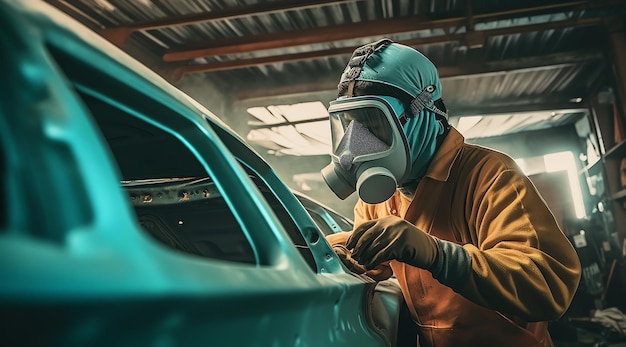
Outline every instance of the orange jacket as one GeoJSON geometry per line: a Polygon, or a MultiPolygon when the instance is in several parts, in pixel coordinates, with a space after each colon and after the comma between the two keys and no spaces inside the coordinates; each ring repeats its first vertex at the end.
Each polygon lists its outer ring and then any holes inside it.
{"type": "MultiPolygon", "coordinates": [[[[371,206],[359,200],[355,208],[355,224],[393,214],[400,216],[412,222],[421,230],[439,238],[461,244],[471,257],[471,271],[466,284],[453,289],[443,285],[433,278],[430,272],[395,261],[388,262],[401,286],[413,318],[420,328],[420,346],[503,346],[512,347],[553,346],[547,330],[547,321],[560,317],[568,307],[580,281],[581,267],[575,250],[558,226],[552,214],[533,185],[511,158],[497,151],[464,143],[464,138],[456,129],[451,128],[434,158],[425,176],[420,182],[412,200],[398,192],[386,202],[371,206]]],[[[350,233],[341,233],[327,237],[331,244],[344,243],[350,233]]],[[[383,268],[384,277],[392,273],[383,268]]]]}

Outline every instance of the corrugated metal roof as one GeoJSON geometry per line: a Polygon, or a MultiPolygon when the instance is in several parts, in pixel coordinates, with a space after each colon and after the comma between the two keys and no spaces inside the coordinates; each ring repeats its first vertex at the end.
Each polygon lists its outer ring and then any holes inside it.
{"type": "Polygon", "coordinates": [[[69,13],[136,56],[176,84],[184,85],[185,79],[200,76],[231,101],[284,94],[334,89],[338,78],[354,48],[384,37],[417,47],[441,69],[444,99],[453,116],[518,114],[508,122],[519,122],[519,112],[566,110],[572,117],[542,119],[533,126],[524,121],[524,127],[504,126],[504,116],[496,121],[510,132],[550,126],[578,118],[584,110],[577,98],[585,98],[590,87],[606,69],[606,59],[603,54],[607,32],[604,24],[616,17],[623,19],[626,1],[567,1],[441,0],[421,1],[399,0],[305,0],[301,1],[225,0],[47,0],[52,4],[69,13]]]}

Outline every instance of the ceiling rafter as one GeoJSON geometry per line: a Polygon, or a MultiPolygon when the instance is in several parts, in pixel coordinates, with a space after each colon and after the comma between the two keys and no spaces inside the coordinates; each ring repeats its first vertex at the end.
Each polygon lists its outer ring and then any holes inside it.
{"type": "MultiPolygon", "coordinates": [[[[242,6],[238,6],[210,12],[192,14],[149,20],[138,22],[128,25],[105,28],[99,31],[101,35],[117,45],[121,45],[125,43],[133,32],[147,30],[190,25],[212,21],[232,19],[241,17],[309,8],[314,7],[319,7],[352,2],[365,1],[363,0],[303,0],[296,2],[289,0],[280,0],[268,3],[260,3],[242,6]]],[[[548,11],[552,10],[561,11],[571,9],[579,9],[594,4],[590,1],[574,1],[561,4],[555,4],[533,7],[530,11],[518,10],[513,10],[500,12],[501,15],[509,15],[523,11],[529,13],[539,11],[548,11]]],[[[467,19],[472,25],[474,18],[490,18],[497,21],[498,17],[491,14],[481,14],[467,19]]],[[[58,0],[45,0],[59,7],[71,7],[62,1],[58,0]]]]}
{"type": "MultiPolygon", "coordinates": [[[[323,58],[335,56],[347,55],[351,54],[356,47],[347,47],[326,50],[322,50],[291,54],[270,56],[266,57],[236,60],[223,62],[179,66],[169,70],[173,80],[179,80],[184,74],[193,73],[201,73],[230,70],[255,66],[306,60],[323,58]]],[[[527,25],[503,28],[485,30],[480,33],[486,37],[515,34],[538,31],[549,29],[569,28],[578,27],[600,25],[602,24],[602,18],[587,18],[583,19],[573,19],[547,23],[527,25]]],[[[444,43],[458,41],[465,41],[468,33],[462,34],[454,34],[417,38],[402,41],[403,44],[415,47],[422,45],[444,43]]]]}
{"type": "Polygon", "coordinates": [[[401,18],[393,18],[362,22],[344,24],[333,26],[285,32],[278,32],[244,37],[203,41],[192,45],[167,52],[163,54],[163,60],[167,62],[181,61],[213,56],[245,53],[249,52],[332,42],[360,38],[407,32],[413,32],[422,30],[443,28],[453,26],[464,26],[464,18],[458,18],[429,20],[424,16],[412,16],[401,18]]]}
{"type": "MultiPolygon", "coordinates": [[[[598,50],[589,49],[535,56],[497,61],[484,61],[453,66],[438,66],[439,75],[442,80],[447,79],[466,77],[471,75],[475,76],[523,72],[546,69],[556,69],[583,63],[603,60],[603,54],[598,50]]],[[[252,99],[263,96],[296,94],[314,91],[328,91],[336,89],[339,76],[329,76],[315,79],[312,83],[295,83],[289,86],[269,88],[257,88],[253,85],[246,89],[232,92],[236,100],[252,99]]]]}
{"type": "MultiPolygon", "coordinates": [[[[390,18],[365,22],[351,23],[333,26],[286,32],[278,32],[244,37],[202,41],[176,48],[164,53],[162,59],[167,62],[183,61],[212,56],[247,53],[254,51],[267,50],[362,38],[435,29],[448,29],[452,27],[464,27],[469,19],[465,16],[433,19],[423,15],[416,16],[390,18]]],[[[616,1],[578,1],[567,3],[523,8],[515,10],[492,12],[473,15],[472,19],[473,23],[482,23],[496,20],[521,18],[533,14],[549,14],[572,10],[596,8],[601,5],[607,6],[612,4],[616,1]]]]}

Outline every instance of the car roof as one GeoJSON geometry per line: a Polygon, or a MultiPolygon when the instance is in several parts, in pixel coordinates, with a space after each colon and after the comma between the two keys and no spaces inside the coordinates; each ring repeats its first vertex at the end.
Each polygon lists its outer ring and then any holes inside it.
{"type": "MultiPolygon", "coordinates": [[[[27,16],[29,20],[19,24],[28,26],[30,30],[36,30],[39,35],[46,38],[61,35],[71,45],[77,44],[94,49],[103,57],[107,57],[112,62],[125,67],[131,73],[138,75],[147,82],[160,89],[165,93],[173,96],[177,102],[183,103],[186,107],[197,110],[200,114],[214,125],[218,126],[240,140],[245,142],[234,130],[211,111],[142,63],[75,19],[67,15],[55,7],[45,2],[37,0],[0,0],[2,2],[7,4],[21,15],[27,16]]],[[[78,55],[77,59],[84,59],[78,55]]]]}

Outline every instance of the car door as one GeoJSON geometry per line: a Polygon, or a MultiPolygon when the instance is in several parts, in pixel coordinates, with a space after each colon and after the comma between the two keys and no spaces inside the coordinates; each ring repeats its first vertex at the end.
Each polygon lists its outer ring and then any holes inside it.
{"type": "Polygon", "coordinates": [[[0,337],[8,345],[112,345],[353,346],[395,345],[395,321],[399,312],[398,292],[346,271],[302,206],[270,168],[206,110],[157,75],[42,2],[5,2],[0,8],[3,49],[0,56],[8,68],[11,90],[4,89],[0,98],[3,208],[0,228],[0,264],[3,279],[0,290],[3,325],[0,337]]]}
{"type": "MultiPolygon", "coordinates": [[[[336,258],[334,252],[327,250],[328,243],[317,240],[324,240],[325,232],[319,225],[326,225],[333,230],[339,231],[339,225],[346,230],[351,230],[351,222],[322,206],[316,206],[312,200],[297,196],[292,193],[270,167],[238,137],[232,136],[212,123],[218,135],[242,164],[258,188],[262,191],[271,208],[275,212],[302,256],[307,259],[311,269],[319,276],[332,277],[336,273],[341,274],[350,272],[342,266],[338,272],[331,271],[323,264],[329,260],[336,258]],[[309,235],[302,241],[302,235],[309,235]],[[315,216],[321,217],[316,222],[315,216]],[[318,243],[325,247],[317,247],[318,243]]],[[[403,298],[400,288],[395,278],[377,283],[366,276],[359,276],[351,274],[364,282],[367,287],[362,309],[368,312],[367,317],[375,331],[383,337],[386,345],[395,346],[413,346],[416,342],[416,332],[403,298]]]]}

